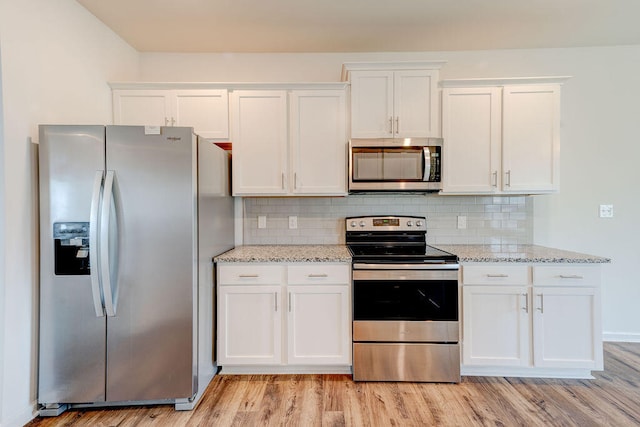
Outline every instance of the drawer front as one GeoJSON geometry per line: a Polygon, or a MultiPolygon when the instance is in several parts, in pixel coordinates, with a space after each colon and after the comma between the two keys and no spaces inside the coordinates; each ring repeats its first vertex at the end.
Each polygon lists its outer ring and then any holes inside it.
{"type": "Polygon", "coordinates": [[[590,266],[569,264],[558,266],[533,266],[533,284],[537,286],[599,286],[600,280],[600,266],[590,266]]]}
{"type": "Polygon", "coordinates": [[[283,284],[284,270],[283,266],[273,265],[251,265],[244,264],[240,265],[218,265],[218,285],[236,285],[275,284],[283,284]]]}
{"type": "Polygon", "coordinates": [[[520,265],[508,266],[500,264],[494,265],[483,265],[479,266],[471,265],[463,265],[462,270],[462,280],[464,285],[493,285],[498,284],[521,285],[527,285],[530,283],[529,276],[529,267],[525,265],[520,265]]]}
{"type": "Polygon", "coordinates": [[[351,264],[310,263],[312,264],[294,265],[288,265],[288,284],[350,284],[351,264]]]}

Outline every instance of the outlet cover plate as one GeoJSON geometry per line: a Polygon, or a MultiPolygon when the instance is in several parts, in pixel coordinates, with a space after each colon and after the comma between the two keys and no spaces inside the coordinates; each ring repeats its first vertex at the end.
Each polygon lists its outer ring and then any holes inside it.
{"type": "Polygon", "coordinates": [[[600,205],[599,208],[599,214],[600,218],[612,218],[613,216],[613,205],[600,205]]]}

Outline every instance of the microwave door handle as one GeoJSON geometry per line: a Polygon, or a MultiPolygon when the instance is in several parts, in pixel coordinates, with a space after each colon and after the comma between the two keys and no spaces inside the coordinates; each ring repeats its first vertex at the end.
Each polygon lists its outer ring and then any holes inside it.
{"type": "Polygon", "coordinates": [[[423,181],[429,181],[429,180],[431,173],[431,159],[429,147],[423,147],[423,160],[424,164],[423,169],[424,170],[423,177],[423,181]]]}

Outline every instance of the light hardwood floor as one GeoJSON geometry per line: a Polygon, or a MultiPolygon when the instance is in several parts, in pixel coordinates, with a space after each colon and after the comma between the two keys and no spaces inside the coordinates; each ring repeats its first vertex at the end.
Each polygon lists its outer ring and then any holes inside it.
{"type": "Polygon", "coordinates": [[[640,426],[640,343],[605,343],[605,371],[595,373],[595,380],[564,380],[485,377],[463,377],[461,384],[397,383],[353,383],[349,375],[221,375],[214,378],[197,408],[189,412],[174,411],[172,406],[153,406],[90,410],[70,410],[56,418],[36,418],[27,426],[264,426],[270,425],[305,426],[520,426],[640,426]]]}

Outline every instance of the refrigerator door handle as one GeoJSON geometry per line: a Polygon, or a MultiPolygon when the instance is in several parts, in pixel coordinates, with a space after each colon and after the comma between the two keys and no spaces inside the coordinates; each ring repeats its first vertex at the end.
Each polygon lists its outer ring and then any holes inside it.
{"type": "Polygon", "coordinates": [[[113,286],[111,274],[110,243],[111,213],[113,197],[113,193],[114,171],[107,171],[105,180],[100,220],[100,274],[102,281],[104,296],[105,307],[107,316],[112,317],[116,315],[117,286],[113,286]]]}
{"type": "Polygon", "coordinates": [[[96,171],[93,188],[90,211],[89,238],[90,277],[93,300],[96,316],[101,317],[105,316],[104,307],[104,297],[101,289],[99,273],[99,256],[98,237],[99,231],[98,227],[99,221],[99,217],[100,199],[102,188],[104,171],[96,171]]]}

